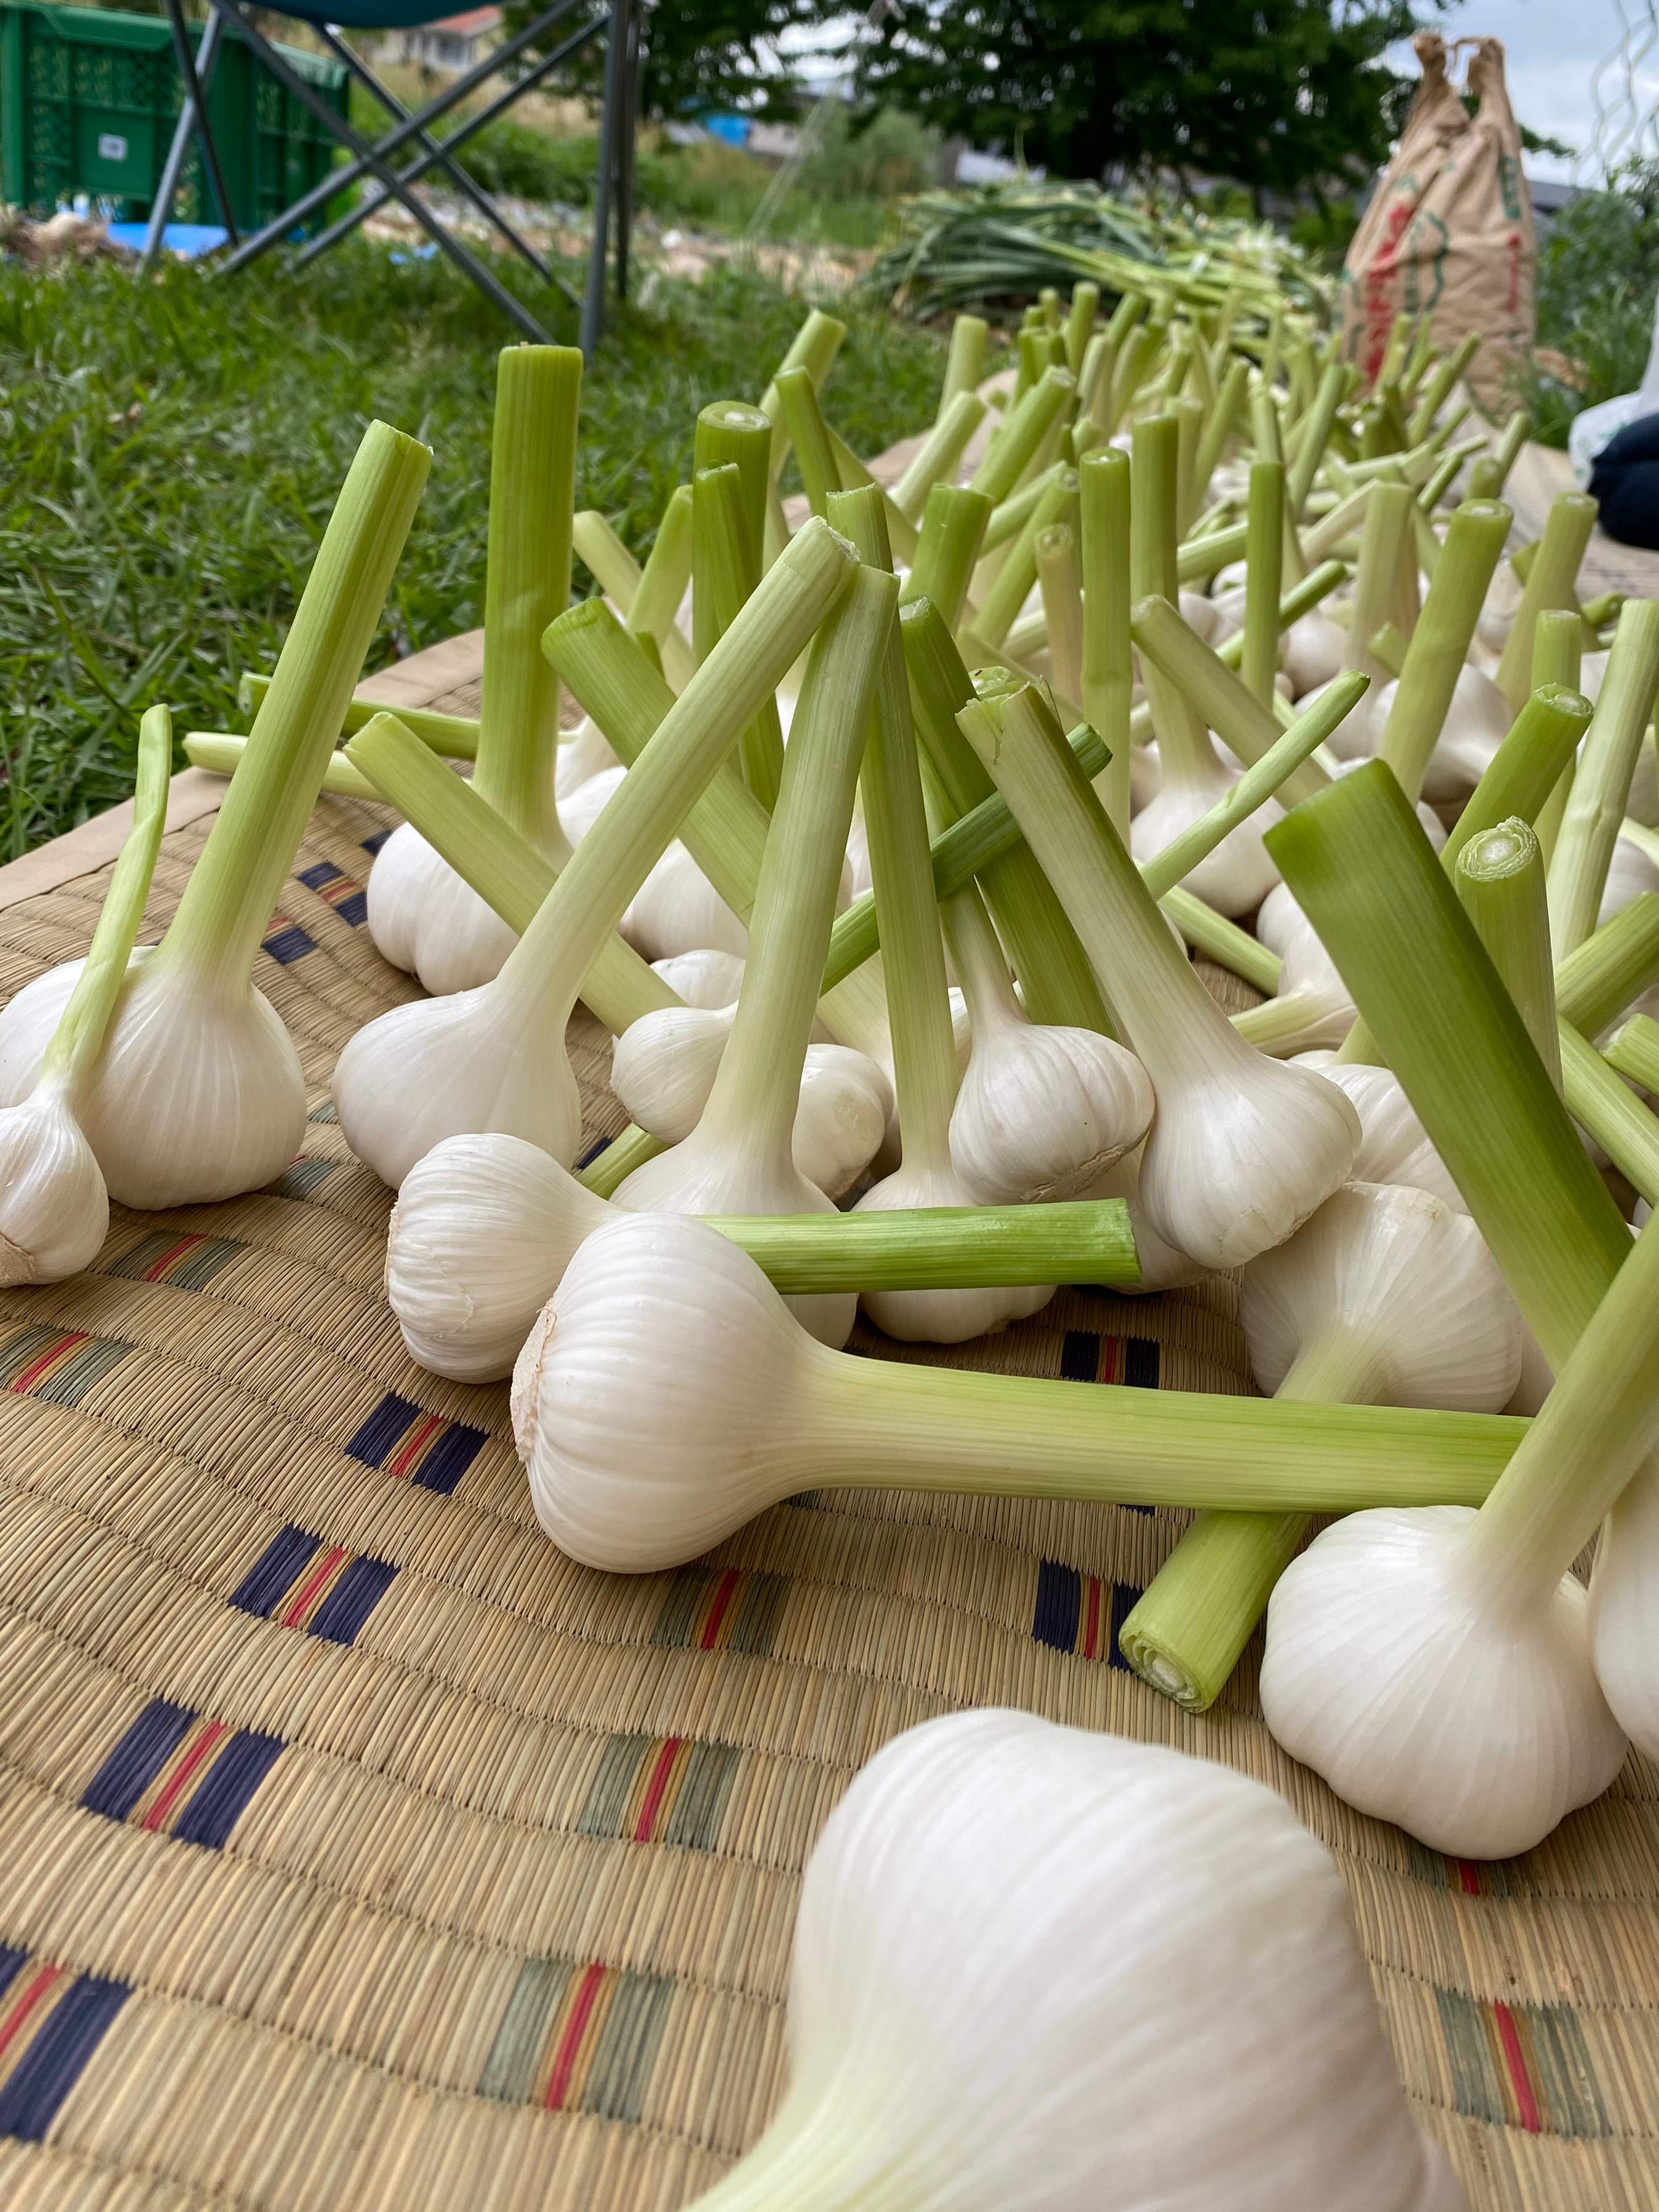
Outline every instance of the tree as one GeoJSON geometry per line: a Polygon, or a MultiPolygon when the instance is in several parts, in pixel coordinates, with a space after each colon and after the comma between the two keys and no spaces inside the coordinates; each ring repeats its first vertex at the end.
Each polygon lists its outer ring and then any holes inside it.
{"type": "MultiPolygon", "coordinates": [[[[793,26],[819,21],[824,13],[821,0],[641,0],[644,38],[640,105],[646,114],[655,118],[689,117],[714,109],[740,109],[755,114],[793,112],[793,79],[777,48],[781,34],[793,26]]],[[[591,47],[573,61],[567,81],[590,94],[597,91],[603,70],[602,47],[591,47]]],[[[566,17],[544,40],[548,46],[563,42],[577,21],[605,14],[604,0],[586,0],[576,18],[566,17]]],[[[539,13],[546,0],[509,0],[505,11],[509,28],[515,30],[539,13]]]]}
{"type": "Polygon", "coordinates": [[[893,0],[859,64],[866,92],[908,107],[942,131],[1012,149],[1069,177],[1098,177],[1112,165],[1131,173],[1163,170],[1230,179],[1254,191],[1289,194],[1328,182],[1359,181],[1387,155],[1390,135],[1383,103],[1398,80],[1378,63],[1385,48],[1418,27],[1411,0],[893,0]]]}

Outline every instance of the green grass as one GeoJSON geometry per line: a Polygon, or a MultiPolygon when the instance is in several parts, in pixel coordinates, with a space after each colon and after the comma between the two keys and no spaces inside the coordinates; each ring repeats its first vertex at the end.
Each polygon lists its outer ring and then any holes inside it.
{"type": "MultiPolygon", "coordinates": [[[[143,289],[123,269],[97,264],[43,278],[0,262],[0,710],[5,724],[0,857],[17,854],[127,795],[139,714],[156,699],[171,703],[178,727],[235,727],[235,673],[273,659],[331,500],[367,419],[379,414],[433,445],[435,462],[370,667],[477,624],[481,617],[493,359],[511,333],[446,264],[395,266],[385,253],[359,244],[337,252],[298,280],[266,264],[222,283],[181,267],[143,289]]],[[[604,509],[636,550],[647,545],[665,498],[688,471],[696,411],[714,398],[757,398],[805,309],[770,282],[728,270],[696,288],[668,283],[616,321],[585,382],[579,503],[604,509]]],[[[850,333],[826,394],[826,412],[859,452],[877,451],[930,416],[942,374],[943,349],[927,333],[849,308],[850,333]]]]}

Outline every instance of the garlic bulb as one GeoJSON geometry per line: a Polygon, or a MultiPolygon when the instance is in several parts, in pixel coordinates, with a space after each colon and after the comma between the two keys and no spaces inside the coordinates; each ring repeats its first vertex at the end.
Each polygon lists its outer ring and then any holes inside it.
{"type": "MultiPolygon", "coordinates": [[[[1199,741],[1190,744],[1171,732],[1160,732],[1158,790],[1133,815],[1129,848],[1137,862],[1144,865],[1223,799],[1237,778],[1238,771],[1220,761],[1206,732],[1195,726],[1188,735],[1199,741]]],[[[1262,831],[1282,817],[1282,808],[1271,799],[1230,832],[1186,877],[1185,887],[1224,915],[1236,916],[1252,911],[1278,880],[1278,872],[1262,844],[1262,831]]]]}
{"type": "Polygon", "coordinates": [[[1501,1858],[1533,1848],[1565,1814],[1604,1790],[1622,1763],[1626,1743],[1592,1663],[1590,1598],[1570,1565],[1610,1507],[1635,1540],[1628,1556],[1615,1555],[1597,1620],[1597,1641],[1636,1717],[1652,1718],[1651,1594],[1650,1471],[1638,1476],[1634,1499],[1645,1525],[1627,1516],[1621,1495],[1650,1449],[1659,1412],[1659,1231],[1649,1226],[1619,1268],[1508,1467],[1478,1513],[1450,1506],[1361,1512],[1327,1530],[1283,1575],[1271,1600],[1261,1696],[1273,1735],[1360,1808],[1395,1820],[1434,1848],[1461,1857],[1501,1858]]]}
{"type": "Polygon", "coordinates": [[[597,819],[626,774],[625,769],[620,763],[600,770],[580,784],[561,808],[561,826],[572,849],[579,844],[597,819]]]}
{"type": "Polygon", "coordinates": [[[1144,1144],[1126,1153],[1079,1194],[1090,1198],[1120,1198],[1126,1202],[1140,1267],[1140,1281],[1123,1294],[1151,1294],[1176,1289],[1203,1280],[1210,1271],[1165,1241],[1149,1221],[1139,1194],[1144,1144]]]}
{"type": "Polygon", "coordinates": [[[1342,1090],[1359,1116],[1362,1140],[1350,1175],[1353,1182],[1406,1186],[1430,1193],[1456,1211],[1468,1212],[1455,1183],[1400,1084],[1390,1070],[1364,1062],[1339,1063],[1329,1052],[1306,1054],[1301,1064],[1316,1066],[1325,1078],[1342,1090]]]}
{"type": "Polygon", "coordinates": [[[951,902],[945,921],[969,1007],[972,1043],[950,1119],[950,1153],[967,1189],[981,1203],[1066,1194],[1091,1185],[1122,1154],[1139,1143],[1150,1124],[1155,1103],[1151,1081],[1138,1060],[1116,1042],[1087,1030],[1030,1023],[1015,996],[1000,947],[976,891],[951,902]]]}
{"type": "Polygon", "coordinates": [[[1158,1105],[1140,1163],[1139,1205],[1158,1236],[1207,1269],[1239,1265],[1287,1237],[1348,1175],[1361,1135],[1354,1109],[1314,1072],[1266,1058],[1241,1038],[1200,982],[1089,787],[1073,775],[1074,756],[1037,695],[1026,686],[1004,697],[978,699],[957,720],[1009,802],[1091,958],[1103,978],[1127,1039],[1151,1078],[1158,1105]]]}
{"type": "Polygon", "coordinates": [[[1653,1658],[1659,1647],[1659,1478],[1651,1458],[1620,1496],[1617,1508],[1603,1524],[1590,1583],[1590,1638],[1597,1680],[1618,1724],[1649,1759],[1659,1752],[1659,1674],[1653,1658]]]}
{"type": "Polygon", "coordinates": [[[652,963],[656,971],[687,1006],[708,1011],[734,1006],[741,988],[744,963],[739,956],[712,948],[697,948],[652,963]]]}
{"type": "Polygon", "coordinates": [[[1343,671],[1348,649],[1348,631],[1317,608],[1297,619],[1285,632],[1281,649],[1281,663],[1291,683],[1293,696],[1297,701],[1343,671]]]}
{"type": "Polygon", "coordinates": [[[1613,846],[1598,911],[1598,925],[1611,919],[1644,893],[1659,890],[1659,866],[1634,843],[1620,836],[1613,846]]]}
{"type": "Polygon", "coordinates": [[[1281,1407],[1269,1401],[1095,1383],[1054,1382],[855,1358],[813,1340],[744,1250],[703,1223],[676,1214],[620,1212],[583,1242],[532,1331],[514,1371],[514,1431],[540,1526],[574,1559],[610,1572],[655,1572],[696,1558],[780,1499],[811,1487],[900,1486],[974,1495],[1042,1495],[1281,1512],[1350,1510],[1364,1502],[1482,1492],[1503,1467],[1514,1441],[1503,1423],[1475,1433],[1466,1418],[1336,1406],[1281,1407]]]}
{"type": "MultiPolygon", "coordinates": [[[[1514,720],[1506,698],[1489,677],[1466,663],[1459,670],[1448,713],[1423,779],[1423,798],[1432,805],[1462,800],[1480,780],[1514,720]]],[[[1370,723],[1379,742],[1397,690],[1397,678],[1378,690],[1370,723]]]]}
{"type": "Polygon", "coordinates": [[[1433,1407],[1449,1411],[1497,1412],[1509,1401],[1518,1378],[1521,1358],[1521,1317],[1470,1216],[1419,1188],[1355,1182],[1335,1192],[1286,1243],[1252,1261],[1244,1272],[1239,1309],[1255,1381],[1268,1394],[1279,1392],[1294,1369],[1304,1378],[1299,1394],[1357,1402],[1433,1407]]]}
{"type": "Polygon", "coordinates": [[[990,1710],[933,1718],[889,1741],[858,1774],[823,1828],[808,1862],[795,1923],[786,2021],[790,2086],[767,2131],[696,2212],[1461,2212],[1465,2202],[1441,2153],[1418,2130],[1396,2080],[1338,1867],[1276,1794],[1223,1765],[1017,1712],[990,1710]]]}
{"type": "Polygon", "coordinates": [[[1569,1812],[1600,1796],[1624,1761],[1626,1740],[1606,1707],[1591,1666],[1588,1591],[1565,1574],[1544,1603],[1519,1619],[1491,1603],[1484,1579],[1469,1565],[1468,1538],[1478,1517],[1469,1508],[1445,1506],[1358,1512],[1328,1528],[1281,1576],[1270,1601],[1260,1693],[1274,1738],[1358,1809],[1397,1823],[1436,1850],[1478,1860],[1510,1858],[1538,1844],[1569,1812]]]}
{"type": "Polygon", "coordinates": [[[1488,589],[1477,624],[1476,635],[1480,643],[1491,655],[1501,654],[1521,606],[1524,587],[1510,562],[1499,562],[1488,589]]]}
{"type": "Polygon", "coordinates": [[[1236,1029],[1261,1051],[1286,1058],[1311,1049],[1333,1048],[1341,1044],[1356,1018],[1356,1010],[1340,975],[1287,886],[1279,883],[1266,896],[1256,919],[1255,933],[1281,960],[1281,974],[1277,994],[1233,1018],[1236,1029]]]}
{"type": "Polygon", "coordinates": [[[414,975],[430,994],[443,995],[472,989],[495,976],[517,941],[513,931],[409,823],[398,825],[374,860],[367,888],[367,921],[376,948],[391,964],[414,975]]]}
{"type": "MultiPolygon", "coordinates": [[[[715,1008],[675,1007],[647,1014],[630,1025],[613,1045],[611,1087],[634,1121],[665,1145],[678,1146],[692,1135],[707,1106],[738,1015],[733,1004],[715,1008]]],[[[831,1198],[842,1195],[881,1147],[892,1102],[890,1087],[880,1067],[865,1054],[836,1044],[813,1042],[805,1050],[791,1151],[795,1168],[831,1198]]]]}
{"type": "MultiPolygon", "coordinates": [[[[485,592],[483,695],[472,787],[553,867],[563,866],[571,849],[560,826],[556,787],[559,748],[559,684],[541,649],[542,632],[568,600],[581,356],[575,349],[514,345],[500,354],[493,424],[485,592]]],[[[376,857],[368,885],[367,919],[370,934],[385,959],[411,974],[434,995],[467,991],[491,981],[516,942],[508,927],[409,823],[397,828],[376,857]]]]}
{"type": "Polygon", "coordinates": [[[615,750],[592,719],[586,716],[576,731],[560,735],[556,767],[556,795],[562,811],[563,802],[582,785],[603,771],[620,766],[615,750]]]}
{"type": "MultiPolygon", "coordinates": [[[[586,976],[626,906],[746,722],[799,649],[848,591],[857,556],[815,517],[792,540],[691,679],[556,880],[495,979],[474,991],[397,1007],[356,1032],[337,1063],[333,1093],[346,1139],[361,1158],[392,1187],[444,1136],[495,1130],[525,1137],[568,1165],[580,1133],[580,1099],[565,1048],[565,1027],[586,976]]],[[[566,638],[610,617],[600,602],[583,601],[549,626],[541,642],[556,660],[566,638]]]]}
{"type": "Polygon", "coordinates": [[[744,958],[748,951],[748,930],[716,891],[683,843],[677,839],[657,861],[623,918],[622,933],[642,957],[652,962],[696,948],[711,947],[744,958]]]}
{"type": "Polygon", "coordinates": [[[109,1212],[106,1185],[96,1158],[72,1110],[70,1085],[44,1075],[25,1098],[0,1113],[0,1285],[57,1281],[83,1270],[97,1255],[106,1235],[109,1212]]]}

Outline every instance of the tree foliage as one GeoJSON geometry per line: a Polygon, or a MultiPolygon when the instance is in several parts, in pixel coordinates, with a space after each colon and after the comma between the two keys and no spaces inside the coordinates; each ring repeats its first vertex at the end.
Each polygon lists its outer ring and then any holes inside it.
{"type": "Polygon", "coordinates": [[[866,93],[907,106],[943,131],[1012,149],[1067,177],[1097,177],[1114,167],[1131,174],[1162,170],[1231,179],[1255,191],[1286,193],[1363,178],[1386,156],[1390,137],[1383,101],[1398,81],[1380,63],[1384,48],[1417,27],[1410,0],[895,0],[862,55],[859,73],[866,93]]]}
{"type": "MultiPolygon", "coordinates": [[[[822,0],[641,0],[644,38],[641,90],[641,110],[653,119],[692,117],[712,109],[738,109],[758,115],[793,112],[794,82],[778,51],[779,36],[793,26],[817,22],[825,12],[822,0]]],[[[603,44],[598,42],[574,60],[563,81],[589,94],[597,93],[603,72],[603,44]]],[[[508,0],[505,13],[509,28],[515,31],[541,11],[546,0],[508,0]]],[[[576,21],[606,14],[605,0],[586,0],[576,21]]],[[[566,16],[544,43],[561,44],[574,26],[566,16]]]]}

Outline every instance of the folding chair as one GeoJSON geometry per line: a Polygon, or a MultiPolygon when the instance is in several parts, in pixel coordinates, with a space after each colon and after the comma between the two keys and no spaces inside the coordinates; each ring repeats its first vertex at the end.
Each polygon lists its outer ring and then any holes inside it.
{"type": "Polygon", "coordinates": [[[180,0],[166,0],[185,97],[151,216],[140,272],[150,269],[161,252],[168,210],[193,140],[199,141],[206,180],[230,247],[216,273],[232,275],[282,241],[347,187],[368,177],[375,181],[354,208],[305,244],[298,258],[307,263],[391,200],[398,200],[431,240],[529,339],[545,343],[548,335],[536,318],[424,203],[412,186],[434,168],[488,222],[543,283],[554,286],[581,310],[580,343],[590,353],[600,337],[611,218],[615,216],[617,290],[626,297],[632,211],[633,153],[641,41],[639,0],[610,0],[517,74],[511,74],[531,47],[584,8],[584,0],[560,0],[414,113],[406,109],[339,34],[343,29],[413,29],[452,14],[457,0],[337,0],[314,14],[300,0],[283,0],[280,12],[304,21],[386,112],[392,126],[371,143],[339,116],[253,23],[245,0],[212,0],[198,52],[192,53],[180,0]],[[461,145],[601,33],[606,51],[593,234],[585,295],[580,298],[453,157],[461,145]],[[239,238],[207,115],[204,96],[227,31],[245,40],[275,76],[352,156],[256,233],[239,238]],[[509,74],[499,94],[444,138],[434,138],[428,127],[503,71],[509,74]]]}

